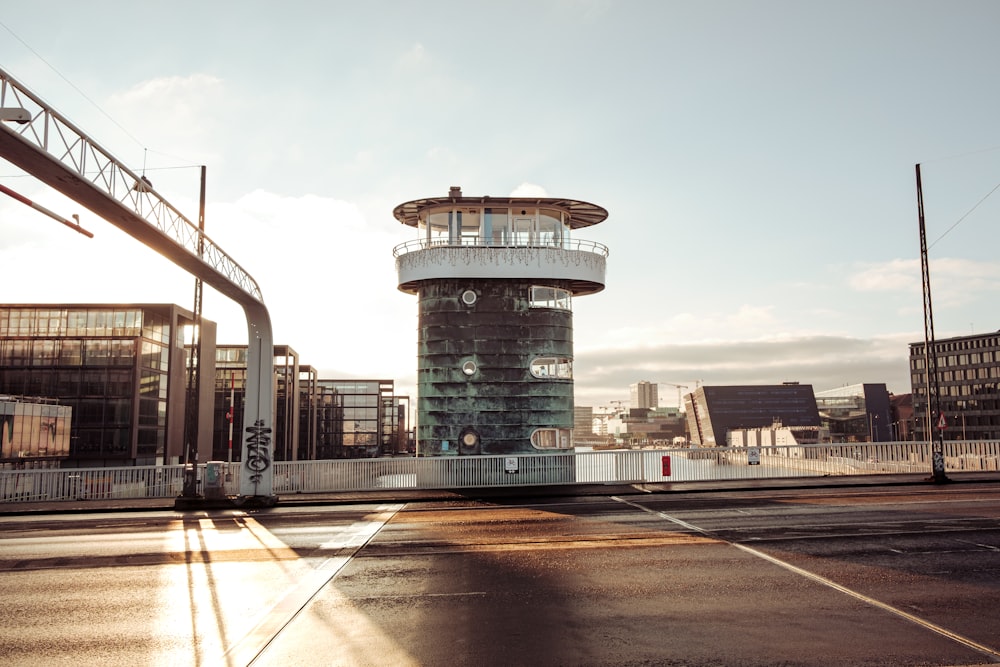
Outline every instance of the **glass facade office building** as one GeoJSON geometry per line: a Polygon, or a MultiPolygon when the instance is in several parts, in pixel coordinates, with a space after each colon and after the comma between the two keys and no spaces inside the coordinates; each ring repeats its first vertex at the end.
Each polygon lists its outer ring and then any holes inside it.
{"type": "MultiPolygon", "coordinates": [[[[216,345],[216,324],[202,320],[198,410],[189,410],[190,346],[184,334],[193,323],[193,313],[173,304],[0,305],[0,394],[22,403],[45,404],[37,422],[46,426],[24,432],[19,413],[1,413],[3,462],[21,465],[32,459],[63,467],[95,467],[184,463],[188,444],[185,413],[197,414],[198,462],[241,460],[247,357],[246,345],[216,345]],[[63,410],[55,423],[48,419],[51,406],[63,410]]],[[[393,380],[322,380],[313,368],[300,364],[299,355],[289,346],[274,347],[275,415],[272,437],[274,459],[280,461],[388,456],[412,453],[408,427],[409,399],[395,395],[393,380]]]]}
{"type": "MultiPolygon", "coordinates": [[[[405,430],[406,397],[395,397],[393,380],[341,380],[319,379],[314,368],[300,363],[299,356],[291,347],[276,345],[274,349],[275,395],[276,404],[272,439],[274,461],[287,461],[347,458],[368,458],[406,453],[405,430]]],[[[216,347],[215,368],[213,459],[223,461],[240,461],[242,454],[243,408],[247,367],[247,346],[220,345],[216,347]]]]}
{"type": "MultiPolygon", "coordinates": [[[[68,456],[62,466],[146,465],[183,462],[185,453],[185,405],[187,382],[184,328],[193,323],[193,313],[175,305],[159,304],[69,304],[0,305],[0,394],[54,399],[72,409],[68,456]]],[[[214,350],[202,358],[214,358],[215,322],[202,321],[202,350],[214,350]]],[[[210,397],[197,430],[206,440],[211,427],[210,393],[202,393],[210,397]]]]}
{"type": "Polygon", "coordinates": [[[890,397],[885,384],[861,383],[815,393],[817,405],[823,425],[828,428],[830,437],[833,442],[884,442],[898,440],[899,426],[894,417],[890,402],[890,397]]]}
{"type": "MultiPolygon", "coordinates": [[[[212,456],[213,460],[224,461],[240,461],[242,454],[243,412],[247,375],[247,345],[217,345],[215,349],[215,363],[212,456]]],[[[298,447],[300,423],[299,354],[290,347],[285,345],[274,345],[275,399],[275,417],[271,435],[274,461],[292,461],[302,459],[298,447]]]]}
{"type": "Polygon", "coordinates": [[[394,383],[390,380],[322,380],[317,381],[317,435],[316,458],[369,458],[398,453],[399,419],[398,397],[394,397],[394,383]]]}

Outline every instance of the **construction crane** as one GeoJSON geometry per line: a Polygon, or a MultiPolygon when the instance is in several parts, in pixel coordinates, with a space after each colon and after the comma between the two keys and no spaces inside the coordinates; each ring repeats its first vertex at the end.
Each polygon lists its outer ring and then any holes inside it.
{"type": "Polygon", "coordinates": [[[690,386],[686,385],[664,382],[658,383],[661,384],[677,388],[677,399],[678,411],[681,411],[683,407],[682,398],[682,389],[686,390],[690,386]]]}
{"type": "Polygon", "coordinates": [[[608,402],[610,405],[601,405],[597,407],[602,411],[595,414],[594,418],[600,421],[601,435],[607,435],[608,420],[612,418],[620,418],[624,403],[622,400],[613,400],[608,402]]]}

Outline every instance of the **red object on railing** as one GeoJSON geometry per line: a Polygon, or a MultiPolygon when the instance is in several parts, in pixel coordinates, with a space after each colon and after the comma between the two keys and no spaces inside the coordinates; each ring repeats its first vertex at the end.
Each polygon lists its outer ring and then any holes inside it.
{"type": "Polygon", "coordinates": [[[663,455],[662,458],[662,475],[668,478],[671,474],[671,461],[669,455],[663,455]]]}

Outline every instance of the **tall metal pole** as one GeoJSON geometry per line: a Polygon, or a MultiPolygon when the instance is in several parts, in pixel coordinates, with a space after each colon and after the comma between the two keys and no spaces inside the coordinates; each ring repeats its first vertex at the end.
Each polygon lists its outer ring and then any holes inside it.
{"type": "MultiPolygon", "coordinates": [[[[184,497],[194,497],[199,495],[197,491],[197,477],[199,430],[201,333],[202,323],[202,304],[203,284],[200,278],[196,276],[194,302],[194,324],[188,389],[187,396],[188,400],[185,418],[186,451],[185,462],[186,467],[184,477],[182,493],[184,497]]],[[[199,230],[197,252],[199,258],[204,256],[204,247],[206,182],[206,167],[202,165],[201,170],[198,226],[199,230]]]]}
{"type": "Polygon", "coordinates": [[[233,424],[235,416],[235,371],[231,371],[231,381],[229,405],[230,405],[227,417],[229,423],[228,442],[228,448],[227,463],[232,464],[233,434],[233,424]]]}
{"type": "Polygon", "coordinates": [[[943,449],[944,421],[940,406],[939,378],[937,368],[937,353],[934,335],[933,316],[929,270],[920,164],[916,164],[916,180],[919,226],[922,278],[925,344],[925,359],[927,403],[925,432],[930,443],[932,456],[932,474],[930,481],[940,483],[949,481],[945,473],[943,449]]]}

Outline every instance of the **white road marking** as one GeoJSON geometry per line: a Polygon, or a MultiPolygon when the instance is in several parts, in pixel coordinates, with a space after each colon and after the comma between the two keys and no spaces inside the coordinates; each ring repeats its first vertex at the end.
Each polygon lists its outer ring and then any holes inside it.
{"type": "MultiPolygon", "coordinates": [[[[875,607],[886,611],[943,636],[992,658],[1000,658],[1000,651],[996,650],[950,631],[943,627],[875,599],[841,585],[831,580],[798,567],[740,543],[719,539],[744,552],[776,565],[793,573],[816,582],[875,607]]],[[[612,496],[614,500],[660,517],[675,524],[708,537],[720,539],[709,531],[662,512],[659,512],[623,498],[612,496]]]]}
{"type": "MultiPolygon", "coordinates": [[[[403,508],[404,504],[386,504],[376,508],[378,513],[373,520],[355,523],[321,546],[326,549],[344,549],[343,553],[325,560],[288,592],[265,614],[260,622],[245,635],[230,646],[220,658],[220,665],[251,665],[273,640],[317,594],[325,586],[347,565],[356,553],[370,541],[395,514],[403,508]]],[[[288,548],[255,521],[255,535],[271,544],[280,543],[282,548],[288,548]]]]}

